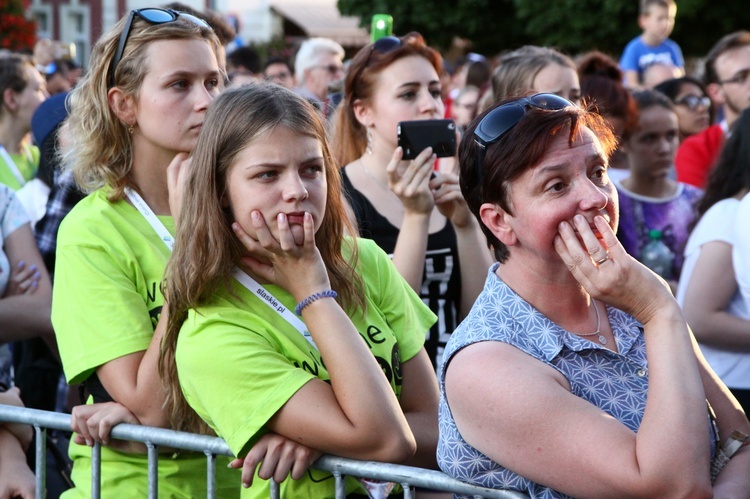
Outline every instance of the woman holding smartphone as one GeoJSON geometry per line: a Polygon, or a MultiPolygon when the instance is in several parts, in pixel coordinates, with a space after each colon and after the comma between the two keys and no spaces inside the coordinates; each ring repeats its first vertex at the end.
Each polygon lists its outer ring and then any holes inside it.
{"type": "Polygon", "coordinates": [[[471,215],[460,192],[457,175],[452,171],[434,171],[436,157],[430,147],[421,151],[413,161],[402,161],[403,151],[397,144],[397,126],[400,121],[439,119],[444,115],[439,77],[443,70],[439,54],[426,45],[421,35],[412,33],[404,37],[385,37],[362,49],[352,60],[345,82],[345,95],[336,119],[333,145],[338,163],[345,166],[343,170],[344,188],[361,236],[373,239],[392,259],[399,272],[440,319],[431,329],[425,345],[434,366],[449,335],[469,309],[482,287],[484,273],[491,263],[491,257],[476,221],[471,215]]]}

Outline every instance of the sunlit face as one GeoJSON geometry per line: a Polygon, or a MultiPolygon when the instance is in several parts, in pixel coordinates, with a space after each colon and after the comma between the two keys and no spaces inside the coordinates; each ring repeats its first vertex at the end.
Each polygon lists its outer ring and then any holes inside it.
{"type": "Polygon", "coordinates": [[[719,81],[726,82],[717,86],[713,85],[717,90],[713,96],[720,104],[724,104],[728,122],[733,122],[743,110],[750,106],[750,46],[743,46],[728,51],[720,55],[715,62],[715,68],[719,81]]]}
{"type": "Polygon", "coordinates": [[[650,42],[655,44],[660,43],[667,39],[670,35],[674,27],[676,14],[676,5],[672,5],[668,8],[657,5],[652,5],[644,15],[640,16],[640,25],[643,30],[646,37],[648,37],[650,42]]]}
{"type": "Polygon", "coordinates": [[[238,153],[231,165],[227,177],[227,201],[235,220],[251,238],[256,234],[251,218],[254,211],[260,212],[274,237],[279,238],[278,218],[281,213],[286,216],[296,242],[300,245],[304,238],[303,222],[304,212],[312,214],[315,230],[319,229],[325,212],[327,189],[322,146],[318,139],[292,131],[284,127],[276,127],[252,142],[238,153]]]}
{"type": "Polygon", "coordinates": [[[640,112],[640,116],[638,129],[630,136],[626,143],[631,174],[641,179],[657,181],[667,178],[673,168],[676,151],[679,144],[677,115],[671,110],[659,105],[654,105],[640,112]]]}
{"type": "Polygon", "coordinates": [[[616,230],[618,219],[618,203],[616,191],[607,174],[607,161],[600,143],[595,134],[586,128],[570,145],[567,133],[559,133],[538,165],[526,171],[510,183],[510,201],[513,213],[506,218],[516,240],[510,247],[511,258],[517,255],[533,256],[548,261],[559,262],[559,256],[552,245],[561,221],[571,222],[574,216],[580,214],[584,216],[596,234],[593,220],[596,215],[601,215],[616,230]]]}
{"type": "Polygon", "coordinates": [[[538,92],[545,93],[554,93],[576,104],[580,104],[581,100],[581,92],[578,74],[573,68],[552,63],[543,68],[536,76],[533,82],[533,89],[538,92]]]}
{"type": "Polygon", "coordinates": [[[374,93],[373,102],[367,106],[365,121],[372,125],[373,140],[380,144],[384,144],[392,151],[397,146],[397,125],[401,121],[443,118],[444,108],[441,98],[441,85],[436,70],[428,60],[419,56],[409,56],[397,60],[381,71],[377,78],[374,93]]]}
{"type": "Polygon", "coordinates": [[[216,57],[208,41],[196,39],[181,40],[160,40],[151,43],[146,52],[147,70],[140,89],[138,97],[134,138],[136,147],[149,147],[161,150],[173,156],[178,152],[190,152],[196,144],[209,103],[218,95],[222,82],[216,57]]]}
{"type": "Polygon", "coordinates": [[[678,116],[678,120],[681,136],[686,137],[702,131],[710,125],[710,121],[709,106],[701,103],[699,99],[703,99],[707,97],[700,87],[691,83],[683,83],[674,99],[675,105],[675,110],[678,116]]]}
{"type": "Polygon", "coordinates": [[[460,127],[466,128],[470,123],[476,114],[479,96],[479,90],[474,88],[469,88],[462,92],[453,103],[451,107],[451,113],[453,118],[460,127]]]}
{"type": "Polygon", "coordinates": [[[19,93],[16,94],[17,110],[16,119],[26,132],[30,130],[32,116],[38,107],[48,96],[46,89],[45,79],[38,70],[29,64],[24,64],[25,68],[27,83],[26,87],[19,93]]]}

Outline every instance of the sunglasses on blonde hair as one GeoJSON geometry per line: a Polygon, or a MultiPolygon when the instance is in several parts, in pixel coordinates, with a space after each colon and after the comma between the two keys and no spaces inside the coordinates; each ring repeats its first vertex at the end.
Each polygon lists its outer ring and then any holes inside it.
{"type": "Polygon", "coordinates": [[[180,18],[186,19],[201,27],[207,28],[211,29],[209,24],[204,20],[190,14],[169,9],[154,8],[139,9],[131,10],[119,40],[118,48],[112,61],[110,68],[109,88],[114,87],[114,79],[115,71],[122,58],[123,54],[135,17],[138,17],[151,24],[158,25],[173,22],[180,18]]]}

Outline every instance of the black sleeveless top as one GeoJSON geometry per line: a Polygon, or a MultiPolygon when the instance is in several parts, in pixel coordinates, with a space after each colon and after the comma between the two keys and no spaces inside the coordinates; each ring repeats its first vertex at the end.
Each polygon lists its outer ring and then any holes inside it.
{"type": "MultiPolygon", "coordinates": [[[[425,347],[434,367],[438,365],[447,340],[460,321],[461,282],[456,233],[448,219],[440,231],[428,235],[427,248],[422,286],[419,294],[423,301],[437,316],[438,320],[427,333],[425,347]]],[[[361,237],[373,240],[392,258],[400,229],[389,222],[384,216],[379,213],[368,199],[354,187],[343,168],[341,172],[344,191],[356,217],[361,237]]]]}

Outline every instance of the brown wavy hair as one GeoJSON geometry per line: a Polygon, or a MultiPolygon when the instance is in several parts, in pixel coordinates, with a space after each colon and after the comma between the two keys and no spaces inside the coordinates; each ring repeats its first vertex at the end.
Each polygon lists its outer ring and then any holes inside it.
{"type": "Polygon", "coordinates": [[[327,188],[326,205],[322,223],[315,236],[315,241],[327,269],[332,288],[339,292],[338,300],[346,310],[365,310],[363,281],[356,271],[358,253],[353,239],[344,238],[344,234],[353,232],[344,208],[340,175],[326,139],[325,126],[315,108],[305,100],[285,88],[270,84],[245,86],[226,90],[210,106],[192,158],[181,209],[176,219],[175,247],[167,266],[164,293],[169,315],[166,333],[162,341],[159,363],[159,370],[167,386],[167,400],[172,428],[199,433],[209,433],[208,427],[188,405],[181,390],[175,359],[175,351],[180,330],[189,310],[200,307],[216,292],[222,289],[232,293],[236,282],[232,278],[233,270],[243,254],[243,247],[231,229],[233,219],[229,209],[220,205],[227,188],[227,179],[235,157],[248,145],[274,128],[282,127],[319,140],[322,145],[327,188]],[[348,246],[347,251],[341,252],[344,245],[348,246]]]}
{"type": "Polygon", "coordinates": [[[91,192],[106,185],[113,187],[109,196],[110,202],[121,199],[128,182],[133,158],[131,137],[127,130],[127,125],[121,122],[109,106],[108,95],[110,76],[118,88],[137,99],[141,85],[148,69],[146,62],[147,49],[152,42],[162,40],[202,39],[208,42],[219,61],[220,43],[211,28],[200,26],[189,20],[179,17],[175,21],[161,24],[152,24],[136,16],[132,22],[131,29],[122,57],[112,77],[110,69],[127,16],[99,38],[93,49],[87,72],[77,87],[71,92],[68,103],[70,114],[68,119],[71,143],[64,153],[63,159],[66,169],[71,170],[78,185],[85,192],[91,192]]]}
{"type": "Polygon", "coordinates": [[[443,71],[442,58],[438,52],[427,46],[421,34],[414,31],[401,38],[401,45],[390,51],[382,53],[374,49],[373,43],[361,49],[351,61],[344,83],[344,98],[337,111],[334,123],[332,143],[334,147],[335,158],[339,166],[343,167],[365,154],[367,143],[365,127],[359,123],[354,113],[354,102],[359,101],[365,104],[372,103],[380,72],[398,60],[410,56],[420,56],[427,60],[435,69],[439,76],[443,71]]]}
{"type": "Polygon", "coordinates": [[[597,136],[602,146],[605,156],[609,157],[616,146],[616,140],[611,130],[602,117],[591,109],[572,105],[559,110],[547,110],[528,107],[520,121],[495,142],[487,146],[483,163],[478,165],[477,160],[481,147],[474,141],[474,131],[484,117],[496,108],[517,99],[509,99],[499,103],[478,116],[465,131],[459,146],[459,182],[462,193],[470,210],[477,219],[489,245],[493,248],[496,259],[501,263],[506,261],[510,255],[509,250],[484,224],[479,213],[482,203],[498,204],[507,213],[513,213],[510,195],[510,183],[541,162],[554,139],[561,134],[567,134],[569,145],[587,128],[597,136]]]}

